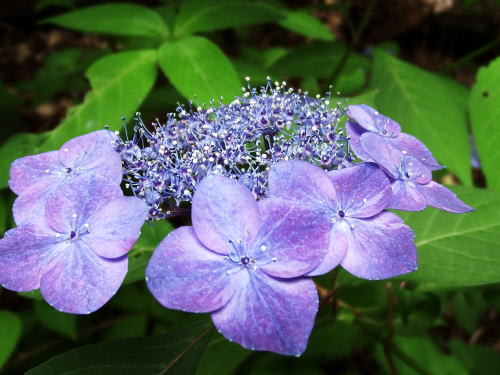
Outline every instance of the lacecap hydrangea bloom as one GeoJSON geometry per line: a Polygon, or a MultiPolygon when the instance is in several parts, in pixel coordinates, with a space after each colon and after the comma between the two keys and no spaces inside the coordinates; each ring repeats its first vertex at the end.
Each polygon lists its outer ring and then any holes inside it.
{"type": "Polygon", "coordinates": [[[225,337],[250,349],[271,351],[288,355],[299,355],[305,350],[318,307],[318,297],[311,277],[328,272],[339,265],[357,277],[368,279],[383,279],[411,272],[417,268],[417,254],[411,229],[390,209],[418,211],[430,206],[454,213],[468,212],[470,208],[445,187],[432,180],[432,171],[442,167],[425,145],[413,136],[403,133],[400,124],[365,105],[331,108],[331,96],[312,98],[305,93],[269,83],[259,90],[250,88],[229,104],[178,107],[176,112],[167,115],[165,123],[144,124],[139,116],[132,136],[121,139],[105,131],[96,132],[70,140],[60,150],[19,159],[12,165],[10,187],[19,195],[14,206],[14,214],[18,227],[10,230],[0,242],[0,284],[17,292],[40,288],[45,299],[58,310],[75,313],[89,313],[101,307],[118,289],[126,273],[127,253],[137,238],[143,221],[166,219],[181,210],[191,213],[192,225],[175,229],[159,244],[146,270],[147,285],[156,299],[166,307],[200,313],[211,313],[214,325],[225,337]],[[344,129],[339,122],[345,113],[350,118],[344,129]],[[119,186],[120,182],[133,196],[125,197],[119,186]]]}

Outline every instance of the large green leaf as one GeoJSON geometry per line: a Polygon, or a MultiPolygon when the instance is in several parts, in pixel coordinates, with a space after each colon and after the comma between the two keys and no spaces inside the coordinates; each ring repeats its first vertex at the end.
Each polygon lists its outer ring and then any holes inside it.
{"type": "Polygon", "coordinates": [[[480,69],[477,76],[477,81],[472,89],[469,101],[470,118],[482,169],[486,177],[488,187],[495,190],[500,191],[500,146],[499,148],[500,138],[500,56],[488,66],[480,69]]]}
{"type": "Polygon", "coordinates": [[[182,2],[175,24],[175,36],[181,36],[188,35],[196,32],[214,30],[243,25],[270,22],[278,20],[284,17],[282,12],[271,4],[260,2],[240,0],[187,0],[182,2]]]}
{"type": "Polygon", "coordinates": [[[163,38],[167,37],[169,33],[168,29],[160,15],[156,12],[147,7],[135,4],[116,3],[114,4],[104,4],[84,8],[46,19],[44,22],[51,23],[68,28],[85,32],[110,34],[132,36],[141,36],[163,38]]]}
{"type": "Polygon", "coordinates": [[[64,313],[56,310],[43,301],[38,301],[34,300],[34,313],[36,317],[44,326],[53,331],[66,336],[74,340],[77,340],[77,324],[76,315],[64,313]]]}
{"type": "Polygon", "coordinates": [[[310,38],[329,41],[334,41],[334,36],[327,26],[322,23],[315,17],[306,11],[300,10],[298,11],[287,11],[285,19],[279,22],[281,26],[295,32],[310,38]]]}
{"type": "Polygon", "coordinates": [[[17,344],[21,334],[21,321],[18,316],[11,312],[7,311],[0,311],[0,370],[12,353],[17,344]]]}
{"type": "Polygon", "coordinates": [[[26,375],[85,375],[89,374],[96,375],[146,375],[159,374],[164,375],[171,374],[188,375],[195,374],[200,358],[207,344],[210,334],[210,326],[204,321],[191,324],[186,327],[174,330],[164,335],[119,340],[84,346],[57,356],[27,372],[26,375]]]}
{"type": "Polygon", "coordinates": [[[429,147],[438,161],[445,165],[457,175],[464,184],[471,184],[470,146],[468,137],[466,121],[466,106],[467,90],[454,82],[406,63],[381,51],[376,51],[372,86],[380,90],[376,98],[377,109],[386,115],[400,122],[404,131],[417,137],[429,147]]]}
{"type": "Polygon", "coordinates": [[[44,151],[56,149],[71,138],[109,126],[112,131],[121,128],[122,124],[121,120],[122,116],[129,117],[133,115],[149,92],[155,82],[157,70],[156,65],[156,50],[141,50],[117,53],[107,56],[99,60],[90,67],[86,73],[91,85],[92,89],[86,96],[83,103],[72,108],[61,124],[49,134],[48,138],[39,151],[44,151]]]}
{"type": "Polygon", "coordinates": [[[196,96],[199,103],[207,102],[213,97],[216,101],[223,95],[226,102],[232,101],[235,95],[241,94],[241,84],[235,69],[230,61],[214,43],[204,37],[190,36],[178,40],[165,42],[159,50],[158,55],[159,64],[171,82],[185,97],[192,99],[196,96]]]}
{"type": "Polygon", "coordinates": [[[410,213],[398,213],[414,231],[416,236],[415,241],[419,254],[418,260],[419,266],[418,271],[404,276],[404,279],[433,284],[438,287],[457,286],[470,286],[500,282],[500,193],[466,187],[457,187],[453,189],[462,200],[474,208],[474,212],[459,215],[444,212],[430,208],[422,212],[410,213]]]}

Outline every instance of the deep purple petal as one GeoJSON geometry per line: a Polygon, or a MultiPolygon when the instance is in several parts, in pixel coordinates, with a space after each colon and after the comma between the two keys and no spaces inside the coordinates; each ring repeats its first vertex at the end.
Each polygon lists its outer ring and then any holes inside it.
{"type": "Polygon", "coordinates": [[[248,271],[244,270],[237,271],[239,265],[207,249],[196,237],[192,227],[180,227],[169,234],[160,244],[153,254],[146,271],[146,279],[148,287],[156,299],[165,307],[193,312],[210,312],[223,307],[234,294],[237,289],[246,287],[248,271]]]}
{"type": "Polygon", "coordinates": [[[122,164],[120,154],[115,151],[113,143],[116,137],[113,133],[107,130],[100,130],[71,139],[62,146],[58,154],[61,164],[70,169],[76,174],[80,174],[90,172],[100,175],[109,179],[118,185],[122,179],[122,164]]]}
{"type": "Polygon", "coordinates": [[[212,314],[214,324],[221,334],[230,340],[238,343],[244,347],[253,350],[270,351],[286,355],[299,355],[305,350],[318,307],[318,299],[315,285],[311,280],[306,278],[283,281],[278,280],[264,274],[255,272],[247,288],[240,288],[226,306],[212,314]]]}
{"type": "Polygon", "coordinates": [[[405,133],[401,133],[396,137],[387,139],[388,142],[404,154],[415,157],[422,163],[431,170],[435,170],[443,168],[443,166],[439,164],[433,156],[429,149],[419,140],[415,137],[405,133]]]}
{"type": "Polygon", "coordinates": [[[345,215],[352,217],[369,217],[379,213],[386,207],[391,199],[392,193],[390,184],[384,172],[375,163],[361,163],[350,167],[329,172],[328,175],[336,190],[337,199],[336,206],[344,211],[345,215]]]}
{"type": "Polygon", "coordinates": [[[422,193],[420,188],[422,185],[415,183],[410,180],[402,181],[404,180],[397,180],[392,183],[392,191],[393,193],[392,198],[387,208],[409,211],[418,211],[422,210],[427,207],[427,199],[422,193]]]}
{"type": "Polygon", "coordinates": [[[259,201],[259,208],[262,215],[262,226],[250,254],[257,259],[257,263],[262,270],[272,276],[288,278],[302,276],[316,267],[325,257],[329,241],[330,229],[330,219],[309,208],[297,204],[291,201],[277,198],[269,198],[259,201]]]}
{"type": "Polygon", "coordinates": [[[291,200],[312,207],[322,207],[324,203],[335,199],[335,191],[326,173],[320,168],[308,162],[295,160],[293,161],[286,161],[280,162],[272,166],[269,175],[269,188],[271,197],[278,197],[291,200]]]}
{"type": "Polygon", "coordinates": [[[395,121],[381,114],[370,106],[365,105],[349,105],[347,111],[347,115],[368,131],[378,133],[386,137],[396,137],[400,132],[400,125],[395,121]]]}
{"type": "Polygon", "coordinates": [[[69,182],[65,183],[52,192],[47,201],[45,214],[48,224],[55,230],[61,233],[68,233],[73,230],[78,230],[84,226],[95,212],[115,198],[122,196],[123,194],[119,186],[106,178],[96,175],[90,174],[86,174],[72,179],[69,182]]]}
{"type": "Polygon", "coordinates": [[[362,135],[360,139],[363,148],[373,160],[393,178],[398,180],[399,176],[399,170],[398,170],[401,160],[404,155],[398,150],[389,145],[384,137],[374,133],[368,132],[362,135]]]}
{"type": "Polygon", "coordinates": [[[63,167],[59,161],[57,151],[51,151],[35,155],[23,157],[15,160],[11,165],[10,172],[9,186],[13,192],[19,195],[35,184],[44,182],[43,183],[46,187],[50,187],[55,182],[60,181],[63,171],[63,167]]]}
{"type": "Polygon", "coordinates": [[[204,178],[198,186],[192,200],[192,218],[193,228],[198,238],[205,246],[214,251],[226,255],[234,250],[231,242],[240,242],[245,248],[254,241],[260,227],[260,215],[257,204],[253,196],[246,186],[226,177],[213,175],[204,178]]]}
{"type": "Polygon", "coordinates": [[[314,269],[308,273],[308,276],[316,276],[324,274],[329,272],[339,265],[342,261],[345,256],[347,249],[347,238],[340,222],[338,225],[334,225],[331,229],[329,243],[327,253],[325,257],[321,263],[314,269]]]}
{"type": "Polygon", "coordinates": [[[448,212],[455,213],[463,213],[473,211],[471,207],[462,202],[454,193],[445,187],[433,181],[426,185],[420,185],[418,188],[421,193],[425,196],[427,200],[427,204],[434,207],[448,212]]]}
{"type": "Polygon", "coordinates": [[[0,284],[7,289],[18,291],[30,291],[39,288],[40,280],[47,266],[58,253],[65,250],[68,246],[62,242],[56,237],[56,233],[45,227],[32,225],[25,225],[10,230],[6,233],[4,238],[0,240],[0,284]]]}
{"type": "Polygon", "coordinates": [[[45,271],[40,283],[40,291],[47,302],[59,311],[76,314],[88,314],[97,310],[105,304],[116,293],[124,279],[128,268],[128,260],[126,256],[114,259],[106,259],[98,256],[80,241],[76,241],[64,251],[60,252],[45,271]]]}
{"type": "Polygon", "coordinates": [[[373,161],[370,157],[364,150],[361,144],[360,139],[361,135],[367,131],[356,122],[348,121],[346,124],[346,130],[349,137],[348,143],[350,147],[359,158],[365,161],[373,161]]]}
{"type": "Polygon", "coordinates": [[[396,216],[388,211],[369,219],[350,219],[351,226],[348,235],[348,248],[347,253],[342,262],[342,267],[352,274],[358,277],[371,280],[385,279],[417,270],[417,252],[413,240],[414,236],[412,230],[406,225],[396,223],[396,219],[384,218],[380,219],[380,216],[396,216]]]}
{"type": "Polygon", "coordinates": [[[119,197],[114,199],[99,209],[92,217],[89,221],[88,234],[82,236],[82,240],[94,251],[100,256],[108,258],[114,258],[122,256],[128,252],[136,241],[140,234],[140,229],[146,219],[148,211],[148,206],[144,201],[136,197],[119,197]]]}
{"type": "Polygon", "coordinates": [[[18,226],[41,221],[45,222],[45,207],[47,199],[55,188],[61,184],[57,183],[47,186],[45,181],[40,181],[33,185],[28,189],[24,190],[22,194],[15,199],[13,206],[13,216],[15,221],[18,226]]]}

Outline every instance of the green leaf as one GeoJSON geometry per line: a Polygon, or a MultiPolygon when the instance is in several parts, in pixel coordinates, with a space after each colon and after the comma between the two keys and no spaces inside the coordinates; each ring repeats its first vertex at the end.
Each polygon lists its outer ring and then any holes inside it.
{"type": "Polygon", "coordinates": [[[173,226],[166,220],[162,220],[144,224],[141,230],[141,236],[128,255],[129,259],[129,267],[127,275],[123,283],[126,284],[145,279],[144,271],[153,252],[167,234],[173,230],[173,226]]]}
{"type": "Polygon", "coordinates": [[[29,133],[18,133],[11,136],[0,148],[0,188],[4,188],[8,187],[9,172],[11,163],[18,158],[36,153],[35,150],[44,142],[47,137],[48,133],[35,134],[29,133]]]}
{"type": "Polygon", "coordinates": [[[47,303],[40,301],[34,301],[34,313],[37,318],[44,326],[53,331],[68,337],[74,340],[78,339],[77,338],[77,323],[75,315],[63,313],[58,311],[51,307],[47,303]]]}
{"type": "Polygon", "coordinates": [[[466,119],[466,104],[467,90],[454,82],[416,67],[378,50],[375,53],[375,59],[372,86],[379,89],[379,93],[376,98],[377,110],[401,123],[402,130],[417,137],[428,146],[438,161],[445,165],[459,177],[464,184],[471,184],[470,146],[468,137],[466,119]]]}
{"type": "Polygon", "coordinates": [[[491,375],[496,375],[500,373],[500,357],[496,351],[488,346],[476,345],[470,345],[452,338],[449,344],[452,354],[462,362],[469,370],[470,374],[491,375]]]}
{"type": "Polygon", "coordinates": [[[35,300],[43,301],[44,299],[39,289],[34,290],[25,292],[18,292],[18,295],[23,297],[35,300]]]}
{"type": "Polygon", "coordinates": [[[124,339],[80,347],[66,353],[57,356],[27,372],[26,375],[47,375],[62,374],[83,375],[87,374],[100,375],[149,375],[153,374],[170,375],[176,374],[183,375],[190,375],[195,374],[200,358],[207,344],[210,334],[210,326],[204,321],[195,323],[185,327],[173,330],[166,334],[162,335],[147,337],[124,339]]]}
{"type": "Polygon", "coordinates": [[[252,352],[241,347],[241,346],[227,340],[221,335],[214,335],[203,355],[196,373],[198,375],[229,375],[233,374],[238,365],[244,361],[252,352]]]}
{"type": "MultiPolygon", "coordinates": [[[[313,78],[329,78],[341,60],[343,55],[346,51],[346,47],[337,42],[333,42],[315,41],[315,42],[304,44],[293,50],[275,62],[271,67],[271,74],[277,79],[288,77],[313,78]]],[[[352,71],[358,69],[369,69],[369,61],[364,57],[358,54],[352,53],[346,63],[345,69],[352,71]]],[[[333,84],[335,88],[335,82],[333,84]]]]}
{"type": "Polygon", "coordinates": [[[9,311],[0,311],[0,370],[11,355],[17,344],[21,335],[22,327],[21,321],[18,316],[13,313],[9,311]]]}
{"type": "Polygon", "coordinates": [[[235,69],[230,61],[214,43],[203,37],[192,36],[173,41],[165,42],[158,51],[159,64],[175,88],[187,98],[192,99],[196,96],[198,103],[208,102],[212,98],[217,101],[219,97],[223,96],[226,102],[232,101],[234,96],[241,94],[241,84],[235,69]]]}
{"type": "Polygon", "coordinates": [[[160,15],[147,7],[134,4],[117,3],[113,4],[105,4],[88,7],[46,19],[43,23],[52,23],[64,27],[84,32],[131,36],[141,36],[163,38],[168,36],[168,30],[160,15]]]}
{"type": "Polygon", "coordinates": [[[452,300],[452,308],[453,314],[459,326],[472,336],[477,327],[479,320],[484,313],[487,307],[487,305],[481,294],[481,290],[469,290],[465,291],[459,291],[454,293],[452,300]]]}
{"type": "Polygon", "coordinates": [[[497,58],[486,67],[480,69],[477,76],[477,81],[472,89],[469,100],[469,106],[470,116],[473,132],[482,169],[485,174],[488,188],[498,191],[500,191],[500,169],[498,166],[500,159],[500,149],[498,145],[500,142],[500,131],[498,127],[498,123],[500,116],[500,87],[498,83],[500,80],[500,58],[497,58]]]}
{"type": "Polygon", "coordinates": [[[175,36],[183,36],[202,31],[208,31],[244,25],[271,22],[283,18],[282,12],[271,4],[260,2],[236,0],[186,0],[181,3],[181,6],[175,22],[175,36]]]}
{"type": "Polygon", "coordinates": [[[429,283],[436,287],[459,286],[472,286],[500,282],[500,194],[485,190],[466,187],[456,187],[452,189],[461,199],[475,209],[475,212],[457,215],[429,208],[422,212],[408,213],[397,212],[414,231],[416,236],[415,241],[418,248],[418,270],[402,277],[407,280],[413,280],[423,283],[429,283]]]}
{"type": "Polygon", "coordinates": [[[143,50],[118,53],[106,56],[93,64],[86,73],[93,90],[87,94],[83,103],[72,108],[65,119],[57,128],[50,132],[48,138],[39,151],[44,151],[57,149],[66,141],[74,137],[97,130],[101,129],[108,125],[111,130],[121,129],[122,124],[121,120],[122,116],[129,117],[133,115],[152,87],[156,78],[156,50],[143,50]]]}
{"type": "Polygon", "coordinates": [[[333,41],[334,37],[328,27],[322,23],[314,16],[303,10],[297,11],[288,11],[285,19],[279,22],[280,25],[285,28],[310,38],[329,41],[333,41]]]}

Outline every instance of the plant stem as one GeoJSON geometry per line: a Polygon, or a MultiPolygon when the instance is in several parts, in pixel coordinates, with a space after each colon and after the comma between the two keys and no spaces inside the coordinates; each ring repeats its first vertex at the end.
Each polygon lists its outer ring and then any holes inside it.
{"type": "Polygon", "coordinates": [[[460,58],[454,62],[448,65],[441,70],[441,74],[447,74],[456,68],[464,64],[481,55],[491,49],[500,44],[500,38],[496,38],[498,39],[493,40],[473,51],[460,58]]]}

